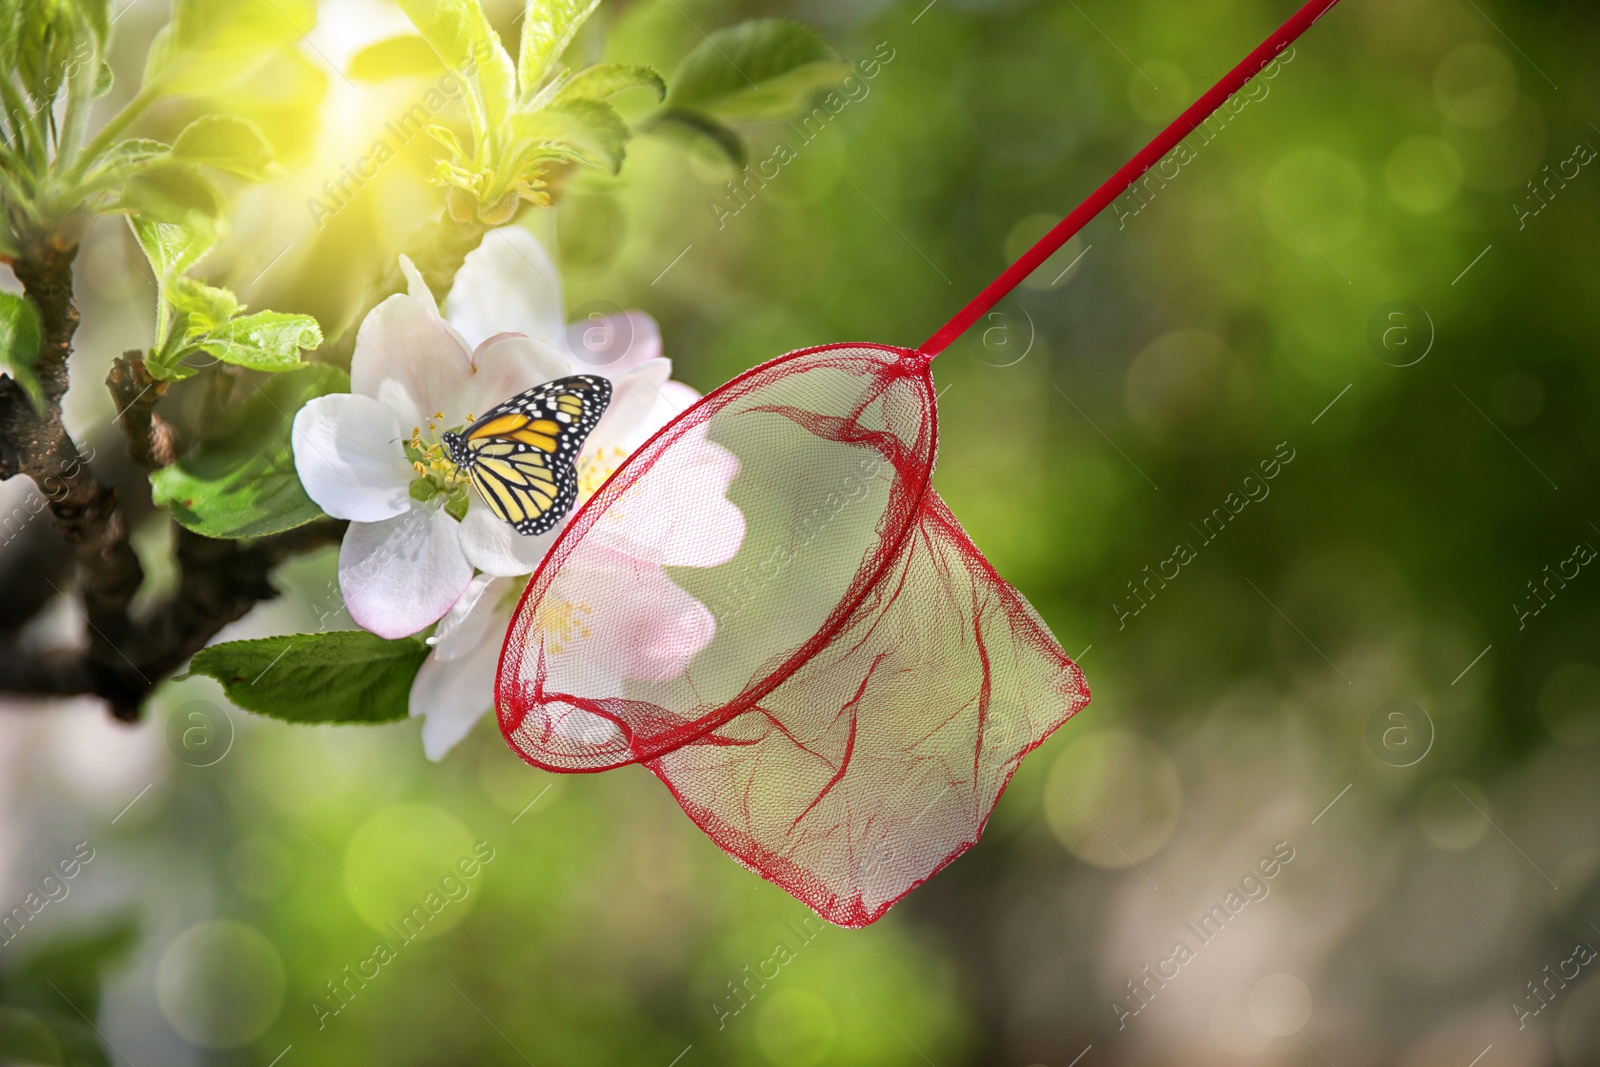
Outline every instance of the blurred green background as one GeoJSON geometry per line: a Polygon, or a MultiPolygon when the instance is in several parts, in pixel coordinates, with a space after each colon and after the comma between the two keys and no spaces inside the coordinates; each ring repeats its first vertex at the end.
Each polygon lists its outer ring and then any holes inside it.
{"type": "MultiPolygon", "coordinates": [[[[1513,0],[1345,0],[1192,158],[1103,216],[937,362],[943,450],[936,485],[996,567],[1032,601],[1088,676],[1094,702],[1024,763],[978,846],[866,931],[822,930],[804,907],[723,857],[643,769],[559,778],[523,766],[487,721],[439,766],[424,761],[415,726],[305,730],[249,718],[203,680],[168,684],[142,727],[121,729],[87,702],[0,716],[0,904],[9,909],[84,840],[95,856],[0,956],[0,1031],[39,1063],[74,1062],[40,1026],[76,1025],[45,979],[94,989],[95,951],[58,942],[135,921],[139,935],[106,972],[99,1026],[117,1064],[895,1065],[1380,1064],[1435,1067],[1600,1063],[1600,973],[1574,946],[1600,943],[1600,576],[1571,562],[1598,545],[1595,263],[1600,197],[1597,72],[1600,20],[1591,4],[1513,0]],[[493,854],[418,939],[333,1000],[381,935],[476,848],[493,854]],[[1294,858],[1207,944],[1189,928],[1277,846],[1294,858]],[[782,942],[795,950],[776,978],[734,991],[782,942]],[[1180,939],[1197,950],[1171,979],[1160,974],[1180,939]]],[[[703,391],[785,350],[840,340],[916,345],[1293,10],[1286,0],[639,1],[614,9],[583,48],[668,71],[709,29],[760,14],[810,21],[850,60],[893,54],[862,95],[735,215],[724,184],[735,176],[708,148],[641,136],[620,179],[584,177],[527,223],[558,248],[574,316],[599,301],[655,314],[680,377],[703,391]]],[[[352,85],[338,72],[353,50],[405,26],[380,0],[326,0],[317,32],[231,102],[263,122],[293,166],[287,182],[241,194],[231,243],[206,268],[259,306],[316,312],[330,329],[433,205],[420,144],[320,231],[303,205],[415,90],[352,85]]],[[[98,381],[111,357],[147,335],[153,294],[131,238],[103,220],[78,261],[84,317],[68,421],[91,428],[111,413],[98,381]]],[[[312,629],[331,604],[332,552],[286,567],[285,591],[223,637],[312,629]]],[[[119,72],[137,70],[166,5],[140,0],[117,19],[119,72]]],[[[777,125],[748,131],[755,160],[794,135],[777,125]]],[[[507,33],[517,11],[488,4],[507,33]]]]}

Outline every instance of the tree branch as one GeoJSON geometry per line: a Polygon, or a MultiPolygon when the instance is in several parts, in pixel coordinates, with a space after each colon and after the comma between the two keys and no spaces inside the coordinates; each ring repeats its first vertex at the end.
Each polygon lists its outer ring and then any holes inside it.
{"type": "Polygon", "coordinates": [[[323,520],[250,543],[210,539],[177,527],[176,554],[181,574],[179,588],[145,617],[128,621],[122,641],[93,640],[83,650],[37,654],[14,644],[0,649],[0,691],[29,695],[94,695],[106,700],[115,718],[136,722],[150,693],[228,624],[246,615],[256,604],[279,595],[267,579],[272,569],[290,557],[341,541],[348,524],[335,520],[323,520]]]}
{"type": "MultiPolygon", "coordinates": [[[[227,624],[245,615],[256,603],[277,596],[266,575],[289,556],[340,540],[347,524],[329,519],[251,543],[211,540],[177,527],[176,553],[181,581],[173,596],[144,618],[134,618],[127,610],[144,577],[113,489],[99,482],[61,422],[61,400],[68,388],[67,363],[79,318],[72,299],[71,266],[75,249],[50,249],[16,264],[15,271],[40,314],[44,338],[36,368],[46,404],[40,412],[11,379],[0,379],[0,476],[30,475],[45,495],[61,536],[72,549],[89,632],[86,648],[41,653],[14,639],[0,649],[0,691],[33,695],[96,695],[106,700],[117,719],[135,721],[148,694],[227,624]]],[[[114,362],[108,381],[131,458],[146,471],[171,463],[176,452],[173,431],[153,410],[165,387],[149,376],[138,353],[129,353],[114,362]]]]}
{"type": "MultiPolygon", "coordinates": [[[[79,316],[72,302],[71,263],[76,249],[52,250],[17,263],[15,271],[40,313],[46,339],[36,368],[47,404],[37,413],[14,382],[0,378],[0,479],[28,473],[47,495],[59,532],[72,549],[89,632],[85,648],[39,653],[14,639],[0,645],[0,692],[40,696],[93,695],[104,699],[117,719],[136,722],[150,693],[227,625],[278,594],[269,581],[270,572],[286,558],[341,541],[348,523],[327,519],[251,542],[208,539],[174,524],[179,586],[167,600],[136,619],[127,610],[144,577],[128,539],[128,527],[113,490],[97,481],[61,424],[60,405],[68,386],[67,361],[79,316]]],[[[178,451],[174,429],[154,411],[167,385],[151,378],[138,351],[116,358],[107,379],[131,460],[144,471],[173,463],[178,451]]],[[[437,298],[447,293],[466,255],[481,243],[488,229],[479,222],[455,222],[447,216],[424,227],[412,259],[437,298]]],[[[392,265],[379,281],[356,322],[386,297],[405,290],[404,276],[392,265]]],[[[321,349],[320,358],[347,365],[354,348],[355,328],[321,349]]]]}
{"type": "Polygon", "coordinates": [[[15,261],[13,270],[40,316],[43,340],[35,369],[44,398],[43,411],[36,410],[15,381],[0,381],[0,473],[0,478],[28,474],[45,494],[62,537],[73,547],[87,616],[98,641],[114,642],[125,634],[127,606],[143,581],[143,570],[128,541],[128,530],[112,489],[98,481],[62,423],[61,402],[69,384],[67,363],[80,317],[73,301],[72,266],[78,247],[47,244],[15,261]]]}
{"type": "Polygon", "coordinates": [[[127,441],[128,457],[147,470],[154,470],[174,463],[176,456],[176,436],[172,427],[153,411],[157,402],[165,393],[168,383],[152,378],[146,369],[140,350],[132,350],[115,360],[106,382],[119,411],[117,421],[127,441]]]}

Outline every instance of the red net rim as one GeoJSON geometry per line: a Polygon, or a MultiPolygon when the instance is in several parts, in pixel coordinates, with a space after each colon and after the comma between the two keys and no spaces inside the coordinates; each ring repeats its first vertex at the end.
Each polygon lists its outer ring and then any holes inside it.
{"type": "Polygon", "coordinates": [[[749,369],[696,400],[632,452],[571,517],[539,563],[518,600],[497,657],[495,691],[496,717],[503,737],[514,752],[530,766],[553,773],[597,773],[656,759],[698,740],[753,707],[832,641],[893,565],[918,521],[931,484],[938,444],[937,397],[932,387],[931,356],[910,348],[871,342],[840,342],[794,350],[749,369]],[[627,759],[596,765],[551,764],[530,756],[512,737],[526,715],[513,711],[507,691],[507,658],[513,643],[508,639],[532,597],[543,594],[549,568],[564,563],[571,550],[600,517],[591,506],[608,499],[607,488],[629,477],[636,460],[651,459],[656,442],[676,434],[685,423],[694,423],[707,407],[721,407],[746,382],[784,364],[823,352],[869,350],[895,356],[905,377],[920,378],[917,386],[929,430],[928,459],[907,499],[912,506],[902,509],[870,558],[860,567],[850,592],[813,635],[782,664],[728,702],[675,733],[671,743],[641,752],[634,747],[635,732],[623,718],[596,710],[621,730],[631,754],[627,759]]]}

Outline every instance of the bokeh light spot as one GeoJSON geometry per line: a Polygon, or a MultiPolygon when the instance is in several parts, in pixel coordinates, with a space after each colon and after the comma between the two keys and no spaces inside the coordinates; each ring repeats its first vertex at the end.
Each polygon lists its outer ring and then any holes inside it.
{"type": "Polygon", "coordinates": [[[1334,151],[1320,147],[1300,150],[1283,157],[1268,173],[1263,189],[1269,201],[1259,203],[1262,219],[1275,240],[1289,250],[1313,258],[1328,247],[1342,244],[1362,233],[1368,189],[1360,171],[1348,158],[1334,151]]]}
{"type": "Polygon", "coordinates": [[[408,803],[390,806],[375,813],[355,831],[346,849],[344,871],[356,888],[346,885],[348,898],[361,918],[376,931],[389,932],[389,926],[420,910],[429,918],[412,924],[424,939],[440,936],[458,924],[470,910],[475,898],[455,888],[466,885],[455,864],[473,853],[474,838],[460,821],[435,806],[408,803]]]}
{"type": "Polygon", "coordinates": [[[1216,334],[1196,329],[1179,329],[1159,336],[1144,347],[1129,365],[1126,381],[1126,402],[1131,419],[1147,434],[1156,438],[1178,432],[1207,420],[1225,416],[1241,398],[1245,387],[1240,379],[1242,369],[1235,351],[1216,334]]]}
{"type": "Polygon", "coordinates": [[[1415,136],[1402,141],[1389,156],[1385,172],[1386,182],[1391,198],[1404,209],[1415,214],[1431,214],[1442,210],[1455,200],[1463,185],[1463,168],[1460,160],[1449,144],[1439,138],[1428,136],[1415,136]]]}
{"type": "Polygon", "coordinates": [[[1230,1054],[1238,1056],[1254,1056],[1266,1048],[1271,1040],[1255,1025],[1250,1013],[1250,1000],[1254,994],[1248,986],[1238,986],[1223,993],[1213,1006],[1210,1018],[1211,1032],[1219,1047],[1230,1054]]]}
{"type": "Polygon", "coordinates": [[[1546,728],[1557,741],[1569,747],[1587,747],[1600,741],[1600,669],[1585,663],[1569,663],[1558,668],[1550,674],[1541,690],[1538,703],[1539,714],[1546,728]]]}
{"type": "Polygon", "coordinates": [[[837,1039],[838,1027],[832,1009],[821,997],[802,989],[786,989],[775,993],[759,1010],[754,1042],[767,1061],[782,1067],[808,1067],[825,1062],[837,1039]]]}
{"type": "Polygon", "coordinates": [[[1174,831],[1182,808],[1181,786],[1175,765],[1160,748],[1132,732],[1112,729],[1086,734],[1061,753],[1050,770],[1044,797],[1045,811],[1050,827],[1061,844],[1081,860],[1104,868],[1121,868],[1135,864],[1159,851],[1174,831]]]}
{"type": "MultiPolygon", "coordinates": [[[[1051,290],[1066,282],[1062,275],[1067,268],[1081,263],[1080,258],[1087,247],[1080,234],[1075,237],[1048,258],[1031,274],[1022,283],[1025,288],[1037,290],[1051,290]]],[[[1012,226],[1004,241],[1003,254],[1007,261],[1017,260],[1062,220],[1061,216],[1041,213],[1026,215],[1012,226]]]]}
{"type": "Polygon", "coordinates": [[[1187,74],[1180,67],[1170,62],[1157,60],[1143,63],[1138,70],[1130,74],[1128,85],[1128,101],[1134,113],[1143,121],[1166,123],[1193,103],[1195,95],[1187,74]]]}
{"type": "Polygon", "coordinates": [[[533,768],[516,756],[512,750],[497,739],[496,743],[484,746],[478,756],[477,777],[484,792],[497,807],[516,816],[527,810],[530,814],[541,812],[558,802],[566,788],[565,776],[553,774],[533,768]],[[537,804],[532,808],[528,808],[537,798],[537,804]]]}
{"type": "Polygon", "coordinates": [[[60,1044],[50,1029],[38,1016],[18,1008],[0,1005],[0,1062],[18,1067],[57,1067],[66,1063],[60,1044]]]}
{"type": "Polygon", "coordinates": [[[1483,44],[1471,43],[1458,48],[1445,57],[1436,69],[1434,87],[1436,102],[1448,121],[1468,129],[1482,129],[1495,125],[1507,117],[1516,100],[1518,82],[1514,63],[1503,51],[1483,44]]]}
{"type": "Polygon", "coordinates": [[[1490,802],[1482,789],[1473,782],[1456,778],[1445,778],[1430,784],[1419,798],[1417,817],[1423,836],[1435,847],[1450,851],[1459,851],[1475,845],[1490,828],[1486,816],[1490,811],[1490,802]]]}
{"type": "Polygon", "coordinates": [[[1249,1011],[1251,1019],[1263,1033],[1273,1036],[1289,1036],[1301,1030],[1309,1022],[1312,1012],[1312,998],[1308,987],[1298,978],[1288,973],[1275,973],[1267,976],[1254,983],[1249,996],[1249,1011]]]}
{"type": "Polygon", "coordinates": [[[283,1005],[286,982],[284,964],[272,943],[252,926],[229,920],[210,920],[193,925],[177,936],[164,950],[157,969],[156,994],[163,1017],[186,1041],[205,1048],[222,1049],[240,1047],[260,1037],[275,1021],[283,1005]]]}

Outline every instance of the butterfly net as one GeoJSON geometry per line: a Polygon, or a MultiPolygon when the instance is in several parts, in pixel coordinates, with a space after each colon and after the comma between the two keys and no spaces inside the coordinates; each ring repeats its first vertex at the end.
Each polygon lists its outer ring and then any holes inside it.
{"type": "Polygon", "coordinates": [[[1089,701],[1084,679],[1022,596],[998,576],[929,485],[938,430],[929,362],[1325,15],[1338,0],[1308,1],[917,350],[863,344],[804,349],[763,365],[703,398],[629,458],[568,524],[529,583],[502,650],[495,696],[502,733],[527,762],[554,771],[597,771],[640,762],[663,780],[692,819],[724,850],[840,926],[864,926],[974,843],[1021,758],[1089,701]]]}
{"type": "Polygon", "coordinates": [[[974,843],[1021,758],[1089,701],[1083,677],[1024,598],[995,573],[930,486],[938,428],[928,357],[888,346],[842,345],[803,350],[763,365],[705,397],[634,454],[571,521],[531,581],[507,634],[495,698],[502,734],[525,761],[548,770],[585,773],[639,762],[662,779],[695,823],[727,852],[840,926],[864,926],[974,843]]]}

